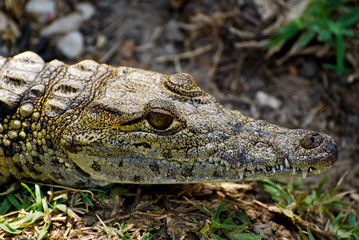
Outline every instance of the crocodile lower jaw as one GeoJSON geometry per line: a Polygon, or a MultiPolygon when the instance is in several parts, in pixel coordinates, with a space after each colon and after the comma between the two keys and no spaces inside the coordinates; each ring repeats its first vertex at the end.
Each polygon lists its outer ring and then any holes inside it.
{"type": "Polygon", "coordinates": [[[171,161],[160,159],[152,159],[135,153],[106,156],[101,156],[89,154],[86,152],[78,152],[75,154],[70,154],[70,157],[84,172],[91,173],[89,178],[97,181],[108,182],[110,174],[112,182],[125,183],[156,184],[185,183],[196,183],[215,182],[232,181],[232,182],[256,180],[267,178],[298,176],[313,176],[327,171],[330,167],[325,167],[319,170],[312,168],[308,170],[304,170],[297,168],[292,168],[290,165],[280,164],[270,169],[258,169],[251,170],[247,169],[240,171],[216,162],[211,163],[205,162],[185,162],[171,161]]]}

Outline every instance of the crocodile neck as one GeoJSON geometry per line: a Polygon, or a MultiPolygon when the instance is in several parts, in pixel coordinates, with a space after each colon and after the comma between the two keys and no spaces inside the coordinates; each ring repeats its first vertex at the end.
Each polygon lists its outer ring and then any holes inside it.
{"type": "Polygon", "coordinates": [[[117,71],[110,70],[108,65],[100,65],[90,60],[84,61],[82,65],[69,66],[57,60],[45,64],[42,59],[31,53],[24,53],[21,57],[9,59],[1,58],[2,69],[1,74],[0,90],[4,97],[1,101],[0,130],[2,143],[0,150],[0,163],[8,162],[7,166],[3,164],[0,168],[0,172],[4,177],[0,179],[5,183],[10,176],[18,179],[27,178],[43,181],[57,182],[69,186],[68,180],[73,181],[74,185],[83,186],[90,182],[86,177],[77,178],[73,176],[86,175],[83,171],[71,162],[59,144],[61,134],[70,123],[76,121],[83,109],[94,97],[98,89],[109,79],[116,76],[117,71]],[[51,171],[42,171],[45,169],[51,169],[51,171]],[[64,182],[60,179],[69,179],[64,182]]]}

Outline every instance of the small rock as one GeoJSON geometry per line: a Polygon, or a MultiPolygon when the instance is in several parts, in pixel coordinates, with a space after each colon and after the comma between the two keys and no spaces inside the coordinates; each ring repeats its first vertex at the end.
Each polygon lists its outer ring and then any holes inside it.
{"type": "Polygon", "coordinates": [[[95,8],[89,3],[80,3],[76,5],[76,11],[57,19],[53,22],[47,26],[43,28],[41,32],[41,36],[50,36],[58,34],[64,34],[69,32],[78,30],[83,22],[89,19],[93,16],[95,12],[95,8]]]}
{"type": "Polygon", "coordinates": [[[67,34],[60,38],[57,42],[57,47],[66,57],[71,58],[76,58],[80,56],[83,50],[84,46],[84,38],[82,34],[78,31],[74,31],[67,34]]]}
{"type": "Polygon", "coordinates": [[[255,100],[258,105],[264,107],[269,107],[273,109],[277,109],[279,108],[281,104],[281,100],[273,96],[261,91],[258,91],[255,95],[255,100]]]}
{"type": "Polygon", "coordinates": [[[100,34],[96,39],[96,48],[100,49],[104,47],[107,43],[107,41],[108,41],[106,36],[104,34],[100,34]]]}
{"type": "Polygon", "coordinates": [[[255,233],[261,236],[265,237],[265,239],[273,239],[271,238],[273,235],[273,229],[271,225],[267,223],[263,224],[259,224],[254,226],[254,229],[253,229],[255,233]]]}
{"type": "Polygon", "coordinates": [[[131,40],[128,40],[122,45],[120,50],[123,56],[123,57],[128,58],[134,57],[133,56],[135,48],[136,45],[134,40],[133,39],[129,39],[131,40]]]}
{"type": "Polygon", "coordinates": [[[36,17],[38,22],[43,23],[50,21],[56,16],[56,5],[54,0],[30,0],[26,5],[25,7],[25,11],[30,14],[35,16],[36,17]]]}
{"type": "Polygon", "coordinates": [[[64,34],[73,31],[78,30],[84,19],[81,13],[74,12],[66,16],[60,18],[56,20],[47,26],[43,28],[41,32],[41,36],[51,36],[57,34],[64,34]]]}
{"type": "Polygon", "coordinates": [[[312,78],[310,77],[315,77],[317,73],[317,67],[316,63],[310,61],[308,62],[303,63],[301,67],[300,68],[300,74],[305,77],[312,78]]]}
{"type": "Polygon", "coordinates": [[[184,36],[180,30],[179,25],[175,20],[171,20],[166,24],[165,31],[166,37],[170,40],[179,41],[183,41],[184,37],[184,36]]]}
{"type": "Polygon", "coordinates": [[[164,45],[163,48],[163,54],[166,55],[173,55],[178,54],[178,50],[177,49],[173,44],[169,43],[168,43],[164,45]]]}
{"type": "Polygon", "coordinates": [[[261,19],[265,22],[266,22],[278,14],[278,12],[280,12],[278,5],[273,3],[274,2],[269,1],[257,0],[253,0],[254,3],[261,19]]]}
{"type": "Polygon", "coordinates": [[[183,7],[187,2],[186,0],[171,0],[170,3],[171,3],[171,7],[175,9],[178,9],[183,7]]]}
{"type": "Polygon", "coordinates": [[[95,8],[92,4],[85,2],[81,3],[78,3],[76,6],[76,10],[82,14],[83,18],[85,21],[88,20],[94,16],[96,8],[95,10],[95,8]]]}

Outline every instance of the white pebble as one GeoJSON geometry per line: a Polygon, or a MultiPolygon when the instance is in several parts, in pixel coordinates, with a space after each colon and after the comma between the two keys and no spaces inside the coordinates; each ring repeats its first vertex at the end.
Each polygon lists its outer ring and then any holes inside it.
{"type": "Polygon", "coordinates": [[[269,107],[273,109],[277,109],[279,108],[281,104],[281,100],[273,96],[261,91],[258,91],[255,95],[255,99],[256,103],[260,106],[269,107]]]}
{"type": "Polygon", "coordinates": [[[82,14],[77,12],[74,12],[70,14],[60,18],[56,20],[47,26],[43,28],[40,34],[42,36],[51,36],[57,34],[65,34],[69,32],[74,31],[79,29],[84,20],[82,14]]]}
{"type": "Polygon", "coordinates": [[[54,0],[29,0],[25,7],[25,11],[28,13],[38,16],[38,21],[43,22],[44,22],[53,16],[57,15],[56,14],[56,4],[54,0]]]}
{"type": "Polygon", "coordinates": [[[78,3],[76,6],[76,10],[82,14],[84,20],[88,20],[93,17],[94,13],[95,15],[95,8],[92,4],[85,2],[81,3],[78,3]]]}
{"type": "Polygon", "coordinates": [[[83,36],[80,32],[76,31],[74,31],[65,35],[59,39],[57,43],[57,47],[66,57],[71,58],[76,58],[80,56],[83,50],[84,46],[84,40],[83,36]]]}

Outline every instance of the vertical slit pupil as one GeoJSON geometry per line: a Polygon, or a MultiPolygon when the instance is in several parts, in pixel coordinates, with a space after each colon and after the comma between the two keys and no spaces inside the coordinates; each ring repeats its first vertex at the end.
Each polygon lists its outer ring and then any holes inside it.
{"type": "Polygon", "coordinates": [[[158,113],[154,112],[150,112],[147,117],[147,119],[151,126],[159,130],[164,130],[168,128],[172,123],[173,119],[172,117],[166,114],[158,113]]]}

